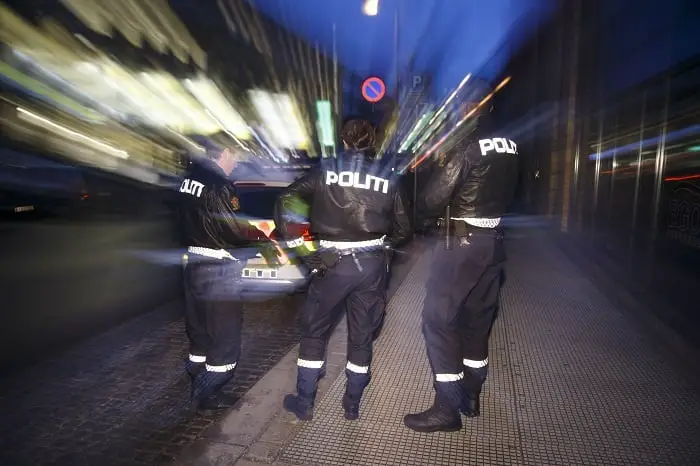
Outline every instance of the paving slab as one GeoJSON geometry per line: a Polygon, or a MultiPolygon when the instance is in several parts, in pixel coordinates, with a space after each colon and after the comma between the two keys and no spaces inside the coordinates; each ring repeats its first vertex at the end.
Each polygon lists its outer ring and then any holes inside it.
{"type": "MultiPolygon", "coordinates": [[[[490,374],[482,400],[482,417],[465,420],[465,429],[456,433],[419,434],[403,427],[402,415],[426,408],[432,402],[432,379],[419,326],[430,252],[423,252],[389,303],[386,326],[375,347],[373,378],[364,398],[359,422],[344,421],[341,404],[345,377],[329,375],[318,401],[313,422],[298,423],[279,410],[258,434],[235,464],[320,465],[691,465],[700,464],[700,390],[692,377],[670,361],[668,353],[660,350],[659,341],[634,322],[634,316],[616,307],[584,274],[542,235],[525,231],[508,240],[509,264],[499,312],[490,343],[490,374]]],[[[334,336],[336,343],[344,338],[340,328],[334,336]]],[[[343,362],[342,350],[332,356],[343,362]]],[[[294,368],[288,367],[289,378],[294,379],[294,368]]],[[[281,378],[273,383],[290,387],[281,378]]]]}

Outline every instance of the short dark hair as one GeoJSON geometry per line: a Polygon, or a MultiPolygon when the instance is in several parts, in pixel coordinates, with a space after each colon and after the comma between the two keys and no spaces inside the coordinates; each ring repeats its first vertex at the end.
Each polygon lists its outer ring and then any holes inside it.
{"type": "Polygon", "coordinates": [[[373,148],[375,143],[375,130],[371,123],[364,119],[357,118],[346,121],[341,131],[341,139],[350,147],[357,150],[367,150],[373,148]]]}

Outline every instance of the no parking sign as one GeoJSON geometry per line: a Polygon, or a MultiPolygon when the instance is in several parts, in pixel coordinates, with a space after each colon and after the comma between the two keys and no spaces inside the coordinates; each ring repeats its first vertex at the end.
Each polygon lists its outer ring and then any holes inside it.
{"type": "Polygon", "coordinates": [[[383,80],[378,77],[368,77],[362,84],[361,88],[363,97],[369,102],[374,103],[378,102],[385,96],[386,92],[386,86],[383,80]]]}

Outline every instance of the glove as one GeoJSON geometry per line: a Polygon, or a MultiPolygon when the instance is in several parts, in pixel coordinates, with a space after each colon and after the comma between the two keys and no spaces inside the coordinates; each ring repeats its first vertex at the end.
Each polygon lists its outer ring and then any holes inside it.
{"type": "Polygon", "coordinates": [[[259,251],[265,260],[268,265],[275,267],[282,265],[279,259],[280,255],[280,252],[273,242],[267,242],[263,243],[259,246],[259,251]]]}
{"type": "Polygon", "coordinates": [[[340,259],[340,258],[336,252],[328,250],[317,251],[303,257],[302,259],[309,269],[314,270],[314,269],[321,273],[335,266],[340,259]]]}
{"type": "Polygon", "coordinates": [[[312,271],[317,270],[315,271],[321,272],[325,270],[325,266],[318,252],[314,252],[301,258],[305,265],[312,271]]]}

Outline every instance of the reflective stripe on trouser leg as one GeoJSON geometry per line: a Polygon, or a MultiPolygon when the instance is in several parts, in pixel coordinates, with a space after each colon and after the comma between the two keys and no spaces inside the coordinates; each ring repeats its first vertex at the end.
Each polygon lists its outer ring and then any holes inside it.
{"type": "Polygon", "coordinates": [[[369,366],[361,366],[351,363],[353,362],[348,361],[346,365],[346,369],[352,372],[359,374],[367,374],[369,371],[369,366]]]}
{"type": "Polygon", "coordinates": [[[447,382],[456,382],[462,380],[464,377],[464,372],[458,373],[441,373],[435,374],[435,381],[440,383],[447,382]]]}
{"type": "Polygon", "coordinates": [[[238,363],[234,363],[222,365],[212,365],[206,364],[205,366],[207,371],[211,372],[224,373],[229,372],[234,370],[237,364],[238,363]]]}
{"type": "Polygon", "coordinates": [[[477,369],[479,368],[486,367],[488,364],[488,358],[479,361],[467,359],[465,359],[467,358],[463,359],[463,365],[469,368],[477,369]]]}
{"type": "Polygon", "coordinates": [[[324,366],[324,361],[322,360],[307,360],[299,358],[297,361],[297,366],[312,369],[320,369],[324,366]]]}
{"type": "Polygon", "coordinates": [[[202,363],[206,362],[206,357],[207,356],[191,354],[191,352],[188,356],[188,360],[193,363],[202,363]]]}

